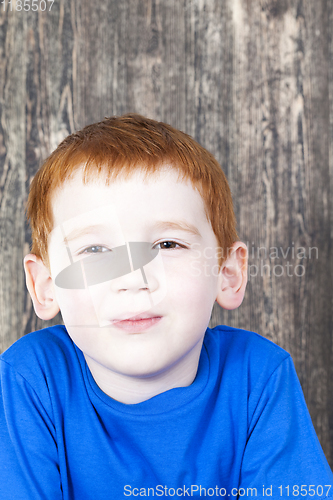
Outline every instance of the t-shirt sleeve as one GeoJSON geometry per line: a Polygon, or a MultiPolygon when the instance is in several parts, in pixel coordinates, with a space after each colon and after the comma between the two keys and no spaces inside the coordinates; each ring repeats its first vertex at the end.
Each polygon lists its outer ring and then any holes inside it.
{"type": "Polygon", "coordinates": [[[255,488],[257,497],[262,498],[287,499],[318,499],[333,497],[333,476],[314,430],[292,359],[288,357],[282,361],[269,378],[263,389],[255,388],[249,397],[248,404],[250,416],[248,438],[243,457],[240,482],[245,498],[253,498],[255,491],[247,488],[255,488]]]}
{"type": "Polygon", "coordinates": [[[24,377],[18,373],[5,361],[1,359],[0,364],[1,384],[0,405],[0,499],[7,500],[59,500],[63,498],[60,481],[55,430],[52,420],[52,410],[51,403],[45,397],[43,403],[40,397],[24,377]]]}

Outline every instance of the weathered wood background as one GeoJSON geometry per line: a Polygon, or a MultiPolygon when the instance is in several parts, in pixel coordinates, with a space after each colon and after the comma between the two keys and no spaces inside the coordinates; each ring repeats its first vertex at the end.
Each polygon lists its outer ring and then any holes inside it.
{"type": "Polygon", "coordinates": [[[0,85],[1,111],[0,134],[0,236],[1,240],[0,269],[1,351],[24,334],[46,325],[35,316],[25,288],[22,259],[29,250],[30,234],[23,216],[29,183],[41,162],[68,133],[109,115],[136,112],[170,123],[192,135],[216,155],[228,177],[233,192],[241,239],[249,244],[251,273],[246,299],[240,309],[229,313],[215,308],[211,324],[225,323],[257,331],[285,348],[292,354],[314,424],[329,462],[333,465],[332,235],[333,137],[333,1],[329,0],[105,0],[56,0],[46,12],[18,11],[20,2],[13,0],[13,11],[7,1],[0,6],[0,85]]]}

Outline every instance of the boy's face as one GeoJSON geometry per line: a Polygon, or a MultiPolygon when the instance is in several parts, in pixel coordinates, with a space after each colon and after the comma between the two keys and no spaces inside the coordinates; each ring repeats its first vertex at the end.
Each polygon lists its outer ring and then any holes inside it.
{"type": "Polygon", "coordinates": [[[205,248],[214,249],[219,245],[205,214],[203,200],[191,184],[177,181],[178,173],[171,169],[165,169],[162,173],[145,180],[142,172],[137,172],[127,180],[113,180],[107,187],[103,178],[83,184],[81,170],[55,194],[53,201],[54,227],[49,240],[49,257],[54,293],[70,337],[82,351],[92,372],[105,376],[110,371],[127,376],[144,377],[157,375],[179,366],[198,361],[205,332],[217,294],[219,281],[217,270],[218,258],[213,250],[204,252],[205,248]],[[85,288],[71,288],[71,275],[62,271],[75,262],[96,259],[99,274],[96,280],[88,282],[85,275],[85,288]],[[120,272],[100,274],[101,269],[98,260],[113,257],[117,251],[120,272]],[[127,319],[138,315],[148,317],[131,322],[127,319]],[[142,251],[137,250],[130,242],[142,243],[142,251]],[[131,265],[132,272],[126,272],[126,264],[131,265]],[[127,258],[130,245],[131,257],[127,258]]]}

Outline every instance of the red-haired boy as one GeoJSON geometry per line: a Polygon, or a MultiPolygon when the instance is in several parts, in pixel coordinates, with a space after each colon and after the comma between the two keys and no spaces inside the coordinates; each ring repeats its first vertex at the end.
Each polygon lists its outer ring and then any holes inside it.
{"type": "Polygon", "coordinates": [[[247,247],[237,239],[231,195],[225,175],[212,155],[185,134],[165,124],[136,115],[108,118],[66,138],[44,163],[32,182],[27,209],[32,229],[33,247],[24,260],[27,284],[37,316],[47,321],[61,311],[65,326],[60,325],[29,334],[18,341],[1,356],[2,397],[0,411],[0,499],[116,499],[133,496],[210,496],[254,496],[323,498],[332,496],[332,475],[314,431],[291,358],[283,349],[254,333],[223,326],[207,328],[215,300],[223,309],[236,309],[243,300],[247,278],[247,247]]]}

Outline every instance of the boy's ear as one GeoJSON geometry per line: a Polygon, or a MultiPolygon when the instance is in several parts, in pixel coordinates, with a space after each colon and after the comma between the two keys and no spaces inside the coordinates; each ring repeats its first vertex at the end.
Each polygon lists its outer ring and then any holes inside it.
{"type": "Polygon", "coordinates": [[[31,297],[36,315],[43,320],[49,320],[56,316],[60,309],[55,298],[53,285],[51,275],[50,277],[50,272],[41,259],[35,255],[29,254],[24,257],[24,267],[26,278],[26,284],[31,297]]]}
{"type": "Polygon", "coordinates": [[[243,300],[247,281],[247,272],[248,254],[246,245],[241,242],[235,242],[229,250],[227,258],[223,264],[220,271],[218,283],[218,291],[216,300],[221,307],[228,310],[231,310],[239,307],[243,300]]]}

